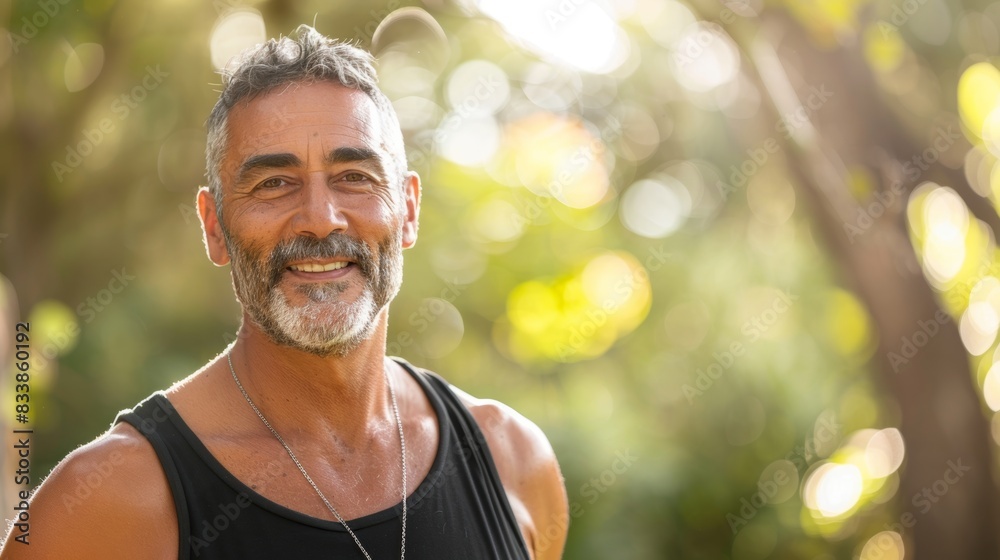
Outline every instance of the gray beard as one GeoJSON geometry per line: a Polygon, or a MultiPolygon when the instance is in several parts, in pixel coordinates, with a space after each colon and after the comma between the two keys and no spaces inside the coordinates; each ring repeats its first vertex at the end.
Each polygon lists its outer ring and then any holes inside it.
{"type": "Polygon", "coordinates": [[[264,250],[235,240],[224,226],[223,231],[231,259],[233,283],[237,297],[251,321],[275,343],[325,357],[346,355],[372,336],[377,324],[378,315],[398,293],[402,279],[401,229],[395,230],[379,243],[377,262],[367,244],[343,234],[335,233],[322,240],[306,237],[298,237],[281,243],[264,259],[264,250]],[[306,303],[294,306],[278,286],[289,261],[339,256],[347,257],[354,261],[365,281],[362,293],[354,302],[345,302],[338,297],[348,288],[348,282],[341,281],[297,286],[296,291],[306,297],[306,303]]]}

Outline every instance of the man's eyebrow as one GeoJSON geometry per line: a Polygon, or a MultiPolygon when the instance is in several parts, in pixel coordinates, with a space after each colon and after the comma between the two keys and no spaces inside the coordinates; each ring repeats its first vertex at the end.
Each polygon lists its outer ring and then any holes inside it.
{"type": "Polygon", "coordinates": [[[328,153],[325,159],[327,164],[331,165],[345,163],[364,162],[369,163],[375,167],[378,172],[384,174],[384,166],[378,152],[366,147],[341,147],[333,150],[328,153]]]}
{"type": "Polygon", "coordinates": [[[301,160],[293,154],[287,153],[277,153],[275,154],[261,154],[252,156],[245,160],[237,172],[236,184],[240,184],[243,181],[253,172],[259,169],[295,167],[301,165],[301,160]]]}

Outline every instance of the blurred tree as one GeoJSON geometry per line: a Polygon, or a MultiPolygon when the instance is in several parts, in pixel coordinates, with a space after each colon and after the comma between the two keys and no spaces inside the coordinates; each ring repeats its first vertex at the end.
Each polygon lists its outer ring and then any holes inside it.
{"type": "MultiPolygon", "coordinates": [[[[1000,224],[995,208],[970,188],[961,170],[942,163],[942,153],[962,138],[957,117],[945,108],[922,112],[909,110],[878,84],[878,61],[864,51],[885,40],[871,35],[900,32],[878,18],[875,6],[814,5],[797,9],[798,18],[782,10],[768,10],[752,25],[733,33],[747,57],[750,76],[767,96],[762,118],[775,123],[796,115],[805,116],[788,135],[778,140],[793,181],[812,211],[814,222],[846,284],[863,300],[876,326],[878,381],[899,406],[900,430],[907,444],[908,460],[900,481],[900,497],[918,496],[940,478],[954,460],[970,467],[962,484],[941,505],[932,509],[912,536],[917,558],[994,558],[998,555],[996,499],[992,442],[971,372],[971,365],[954,321],[939,321],[948,310],[939,304],[937,294],[925,277],[908,237],[905,206],[916,186],[936,180],[957,190],[973,215],[987,225],[993,238],[1000,224]],[[859,33],[837,28],[832,11],[859,10],[848,16],[859,33]],[[852,192],[852,173],[867,176],[867,192],[852,192]],[[926,334],[922,344],[912,342],[920,331],[926,334]]],[[[760,146],[751,142],[745,148],[759,151],[760,146]]]]}

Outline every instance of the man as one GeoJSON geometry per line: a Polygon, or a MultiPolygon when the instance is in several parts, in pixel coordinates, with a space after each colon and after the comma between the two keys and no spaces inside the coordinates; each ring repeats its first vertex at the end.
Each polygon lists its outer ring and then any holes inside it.
{"type": "Polygon", "coordinates": [[[296,39],[272,40],[244,54],[224,76],[224,90],[208,121],[208,186],[197,194],[207,253],[216,266],[229,264],[243,315],[238,339],[227,351],[183,381],[122,413],[108,432],[64,458],[32,498],[31,545],[7,543],[2,558],[75,559],[98,558],[447,558],[548,559],[561,557],[568,517],[566,494],[553,450],[538,428],[503,404],[473,398],[428,372],[385,356],[388,305],[402,282],[402,250],[416,243],[420,193],[419,176],[407,170],[400,127],[389,102],[379,90],[369,54],[300,26],[296,39]],[[92,493],[81,499],[73,490],[85,479],[92,493]]]}

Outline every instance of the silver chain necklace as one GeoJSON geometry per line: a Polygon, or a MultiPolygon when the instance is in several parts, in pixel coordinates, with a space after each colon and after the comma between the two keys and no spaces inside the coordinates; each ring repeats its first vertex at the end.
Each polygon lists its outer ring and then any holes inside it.
{"type": "MultiPolygon", "coordinates": [[[[227,359],[233,379],[248,403],[260,419],[284,448],[301,473],[327,507],[344,527],[351,536],[367,560],[372,560],[357,536],[308,474],[291,449],[254,403],[240,381],[232,364],[231,353],[227,353],[227,359]]],[[[389,379],[387,369],[384,369],[386,381],[391,398],[393,410],[401,444],[402,490],[402,517],[401,560],[405,560],[406,521],[407,515],[407,507],[406,503],[407,491],[405,440],[395,393],[392,384],[389,379]]]]}

